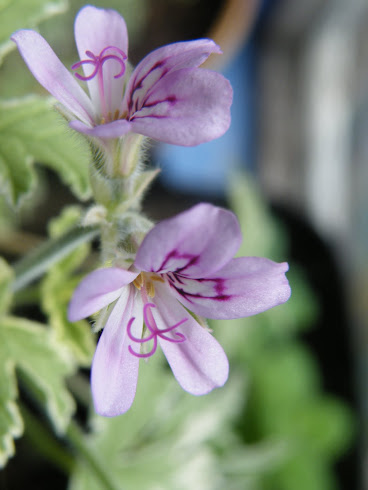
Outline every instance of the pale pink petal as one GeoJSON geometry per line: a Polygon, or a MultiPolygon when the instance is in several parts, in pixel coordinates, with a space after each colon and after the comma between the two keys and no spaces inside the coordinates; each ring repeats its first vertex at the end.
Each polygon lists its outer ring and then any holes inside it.
{"type": "Polygon", "coordinates": [[[163,142],[185,146],[192,146],[218,138],[226,132],[230,124],[230,108],[232,100],[232,89],[230,83],[222,75],[208,70],[192,68],[172,72],[164,76],[145,97],[139,100],[135,112],[129,116],[133,131],[163,142]]]}
{"type": "Polygon", "coordinates": [[[164,329],[174,325],[184,318],[188,319],[174,330],[165,335],[175,340],[175,333],[180,333],[185,336],[186,340],[178,343],[159,338],[159,343],[169,363],[175,377],[182,388],[193,395],[203,395],[218,387],[223,386],[228,377],[229,367],[227,357],[221,346],[213,336],[204,328],[174,299],[170,297],[170,291],[167,286],[159,284],[156,289],[156,294],[153,300],[156,306],[152,313],[159,329],[164,329]]]}
{"type": "Polygon", "coordinates": [[[128,112],[129,116],[133,114],[140,103],[139,101],[146,97],[158,81],[174,70],[179,70],[184,68],[197,67],[203,63],[211,53],[221,53],[220,48],[212,40],[206,39],[201,39],[193,41],[174,43],[158,48],[146,56],[137,66],[134,70],[127,86],[126,94],[124,98],[125,105],[123,110],[128,112]]]}
{"type": "Polygon", "coordinates": [[[107,268],[95,270],[83,279],[76,289],[70,302],[68,310],[68,319],[73,322],[87,317],[116,300],[120,295],[124,287],[132,282],[137,277],[138,273],[134,273],[120,268],[107,268]]]}
{"type": "Polygon", "coordinates": [[[137,253],[135,263],[136,267],[141,270],[163,273],[168,272],[176,272],[189,277],[200,278],[218,270],[230,261],[241,244],[241,233],[237,219],[232,212],[209,204],[201,203],[174,217],[163,221],[156,225],[145,237],[137,253]]]}
{"type": "Polygon", "coordinates": [[[140,295],[134,286],[125,289],[124,293],[119,299],[109,317],[98,343],[92,364],[91,379],[91,386],[95,410],[98,414],[109,417],[117,416],[127,411],[131,406],[135,396],[138,376],[139,358],[129,352],[128,347],[131,342],[127,334],[127,325],[131,317],[136,318],[132,324],[132,334],[139,338],[142,334],[143,322],[143,307],[140,295]]]}
{"type": "Polygon", "coordinates": [[[198,280],[167,274],[167,278],[171,286],[172,294],[187,308],[197,314],[207,318],[222,319],[240,318],[260,313],[268,309],[286,302],[290,298],[291,291],[285,273],[288,269],[288,263],[277,263],[265,258],[253,257],[235,258],[218,271],[198,280]]]}
{"type": "Polygon", "coordinates": [[[104,139],[111,139],[118,138],[122,136],[131,130],[131,125],[128,121],[124,120],[119,120],[109,123],[101,125],[91,128],[79,121],[75,120],[70,122],[69,125],[71,128],[81,133],[89,135],[89,136],[104,139]]]}
{"type": "MultiPolygon", "coordinates": [[[[105,47],[112,46],[119,48],[127,55],[128,53],[128,37],[126,24],[122,16],[114,10],[97,8],[89,5],[80,10],[75,19],[75,38],[79,55],[81,60],[88,59],[85,51],[91,51],[94,55],[98,56],[105,47]]],[[[115,79],[114,75],[118,74],[120,70],[120,64],[113,60],[105,62],[103,69],[103,74],[105,93],[107,100],[107,111],[113,112],[121,107],[123,93],[124,77],[115,79]]],[[[98,76],[87,82],[94,106],[98,109],[99,114],[102,114],[102,109],[100,105],[100,96],[98,84],[98,76]]],[[[87,77],[91,74],[91,65],[84,65],[84,72],[87,77]]]]}
{"type": "Polygon", "coordinates": [[[90,127],[93,123],[94,111],[91,101],[70,72],[63,65],[49,45],[41,35],[34,31],[30,30],[19,30],[12,35],[11,39],[16,43],[20,53],[31,72],[41,85],[47,90],[73,114],[90,127]]]}

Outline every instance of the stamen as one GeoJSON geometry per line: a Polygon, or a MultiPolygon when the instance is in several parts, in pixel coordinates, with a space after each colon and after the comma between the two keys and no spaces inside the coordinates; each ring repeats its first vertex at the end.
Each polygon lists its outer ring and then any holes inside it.
{"type": "Polygon", "coordinates": [[[186,317],[174,325],[164,329],[159,329],[157,326],[150,309],[157,307],[151,303],[146,303],[144,306],[143,315],[145,324],[151,333],[148,337],[140,338],[135,337],[131,332],[131,327],[136,317],[132,317],[129,321],[127,327],[127,333],[129,338],[136,343],[142,344],[152,340],[153,344],[152,349],[147,353],[139,353],[133,350],[129,344],[128,348],[129,352],[133,355],[140,358],[147,358],[153,355],[156,351],[158,342],[157,337],[173,343],[180,343],[185,341],[186,337],[180,332],[174,332],[175,339],[164,335],[164,334],[173,330],[181,325],[189,319],[186,317]]]}
{"type": "Polygon", "coordinates": [[[146,284],[146,290],[149,297],[152,298],[155,296],[155,290],[154,286],[152,282],[148,281],[146,284]]]}
{"type": "Polygon", "coordinates": [[[140,273],[135,279],[133,282],[134,286],[140,291],[144,283],[144,278],[142,273],[140,273]]]}
{"type": "Polygon", "coordinates": [[[157,275],[158,274],[152,274],[150,277],[150,279],[155,281],[165,283],[164,279],[162,277],[157,275]]]}

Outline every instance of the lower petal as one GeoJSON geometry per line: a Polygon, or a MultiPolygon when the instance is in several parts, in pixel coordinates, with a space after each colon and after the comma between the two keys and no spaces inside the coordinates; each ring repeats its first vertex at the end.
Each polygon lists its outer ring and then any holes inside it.
{"type": "Polygon", "coordinates": [[[188,318],[184,323],[165,335],[175,340],[175,333],[180,333],[186,337],[184,342],[172,342],[159,338],[159,342],[176,379],[184,390],[194,395],[205,395],[215,388],[223,386],[227,380],[229,369],[228,360],[224,351],[216,339],[191,316],[174,298],[170,297],[170,289],[165,285],[156,287],[156,294],[154,298],[154,302],[157,308],[152,313],[160,330],[176,324],[184,318],[188,318]]]}
{"type": "Polygon", "coordinates": [[[126,120],[118,120],[108,123],[99,125],[92,128],[81,122],[76,120],[69,122],[69,126],[73,129],[81,133],[86,134],[93,137],[104,139],[111,139],[118,138],[128,133],[131,129],[131,124],[126,120]]]}
{"type": "Polygon", "coordinates": [[[129,287],[126,297],[119,298],[108,320],[98,343],[92,365],[91,382],[93,399],[96,412],[104,416],[111,417],[119,415],[127,411],[131,406],[135,397],[138,375],[139,359],[131,354],[128,349],[130,342],[127,332],[127,324],[131,318],[135,317],[132,327],[132,333],[137,337],[141,336],[143,323],[142,310],[142,302],[134,287],[129,287]]]}

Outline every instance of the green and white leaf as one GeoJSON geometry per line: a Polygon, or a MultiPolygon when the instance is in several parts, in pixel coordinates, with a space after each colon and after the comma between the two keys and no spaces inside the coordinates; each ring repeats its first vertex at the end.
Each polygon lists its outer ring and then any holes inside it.
{"type": "Polygon", "coordinates": [[[74,132],[69,131],[67,126],[61,117],[52,107],[52,99],[35,96],[29,96],[24,98],[7,100],[0,100],[0,192],[12,206],[19,205],[34,189],[36,180],[35,163],[41,164],[54,170],[77,197],[83,200],[89,197],[90,191],[88,172],[89,154],[89,147],[85,140],[74,132]]]}
{"type": "Polygon", "coordinates": [[[11,297],[11,285],[13,280],[14,274],[12,269],[1,256],[0,259],[0,314],[5,313],[10,305],[11,297]]]}
{"type": "Polygon", "coordinates": [[[9,316],[5,316],[0,319],[0,442],[0,466],[4,466],[8,458],[14,454],[14,445],[13,440],[21,435],[23,430],[23,423],[16,403],[17,393],[16,368],[26,387],[32,387],[31,393],[37,397],[37,401],[44,406],[57,432],[62,434],[66,429],[75,407],[74,401],[64,385],[65,377],[71,374],[74,369],[72,362],[64,349],[56,342],[54,337],[48,328],[41,324],[24,319],[9,316]]]}
{"type": "MultiPolygon", "coordinates": [[[[137,394],[132,408],[121,417],[105,418],[93,414],[92,421],[94,432],[88,439],[89,446],[96,454],[113,482],[112,488],[130,490],[151,490],[156,488],[163,490],[190,490],[194,489],[213,490],[229,488],[226,471],[220,461],[225,450],[229,456],[239,450],[239,444],[233,432],[231,425],[236,413],[243,402],[244,388],[235,375],[223,389],[214,391],[204,397],[194,397],[186,393],[180,388],[169,370],[164,370],[162,364],[162,355],[157,354],[147,363],[141,363],[137,394]]],[[[70,485],[70,490],[101,490],[87,462],[79,458],[70,485]]]]}
{"type": "Polygon", "coordinates": [[[15,48],[15,44],[9,40],[12,33],[18,29],[27,28],[34,28],[40,22],[52,16],[65,12],[67,9],[68,4],[67,0],[0,0],[0,64],[6,54],[15,48]]]}
{"type": "MultiPolygon", "coordinates": [[[[89,254],[90,250],[89,244],[84,243],[62,260],[53,266],[48,273],[42,283],[42,307],[49,319],[49,323],[54,330],[58,341],[70,350],[73,356],[78,363],[83,366],[89,366],[95,349],[95,340],[88,322],[84,320],[76,322],[69,322],[67,318],[67,307],[73,292],[83,276],[75,275],[74,272],[83,262],[89,254]]],[[[65,208],[61,216],[53,220],[50,224],[50,235],[53,239],[59,237],[71,228],[76,226],[80,222],[81,216],[81,211],[77,206],[65,208]]]]}

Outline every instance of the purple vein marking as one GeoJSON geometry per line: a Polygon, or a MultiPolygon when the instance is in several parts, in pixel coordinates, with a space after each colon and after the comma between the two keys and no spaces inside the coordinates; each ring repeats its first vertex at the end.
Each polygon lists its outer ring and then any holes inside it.
{"type": "Polygon", "coordinates": [[[182,272],[184,271],[191,266],[196,264],[198,262],[199,256],[197,255],[189,254],[185,253],[181,254],[177,250],[173,250],[168,254],[167,254],[161,265],[158,269],[158,271],[160,271],[164,270],[167,265],[168,262],[172,259],[187,259],[188,261],[185,265],[179,268],[175,269],[174,273],[182,272]]]}
{"type": "Polygon", "coordinates": [[[144,103],[141,108],[151,108],[157,106],[157,105],[168,101],[169,105],[175,105],[176,101],[177,103],[177,99],[174,94],[167,97],[167,98],[160,100],[155,101],[147,104],[148,103],[144,103]]]}
{"type": "Polygon", "coordinates": [[[214,290],[216,294],[213,296],[207,296],[197,293],[191,293],[187,291],[182,287],[177,286],[176,282],[178,282],[185,287],[185,282],[179,279],[178,274],[172,273],[174,274],[167,274],[170,286],[174,288],[179,294],[181,296],[189,302],[192,303],[191,298],[206,299],[218,301],[222,302],[231,299],[232,295],[224,294],[225,288],[225,280],[221,278],[203,279],[192,279],[192,281],[205,282],[214,282],[214,290]]]}
{"type": "Polygon", "coordinates": [[[156,62],[138,81],[134,80],[133,87],[130,97],[128,105],[129,113],[135,112],[139,110],[144,106],[145,102],[149,96],[152,91],[153,87],[165,76],[168,70],[164,69],[162,73],[161,73],[159,77],[150,88],[147,94],[145,94],[145,98],[140,105],[142,106],[139,108],[139,96],[133,101],[134,96],[135,92],[139,90],[143,87],[143,83],[146,78],[154,71],[164,66],[166,62],[167,59],[156,62]],[[133,108],[133,103],[134,105],[134,111],[133,108]]]}

